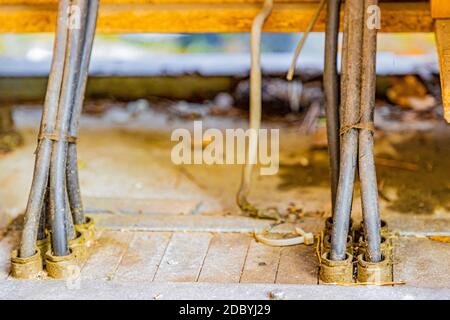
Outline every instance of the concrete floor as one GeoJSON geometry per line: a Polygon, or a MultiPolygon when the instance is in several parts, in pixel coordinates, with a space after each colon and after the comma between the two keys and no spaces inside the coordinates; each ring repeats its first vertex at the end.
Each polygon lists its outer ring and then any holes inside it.
{"type": "MultiPolygon", "coordinates": [[[[241,167],[237,165],[191,165],[175,166],[170,159],[170,133],[173,128],[191,126],[192,122],[169,119],[165,114],[149,111],[138,118],[125,117],[118,108],[100,117],[85,116],[79,140],[79,158],[81,184],[87,212],[94,215],[100,229],[98,242],[81,274],[83,295],[68,289],[58,280],[18,281],[9,278],[9,252],[17,243],[17,231],[8,231],[0,242],[0,298],[53,298],[50,293],[42,295],[42,287],[65,298],[200,298],[268,298],[271,290],[283,290],[288,298],[332,298],[336,295],[351,298],[450,298],[449,244],[445,243],[450,235],[450,170],[446,167],[450,154],[450,129],[441,123],[427,132],[377,132],[377,153],[382,215],[395,233],[395,249],[394,280],[405,281],[406,285],[387,288],[360,288],[317,286],[317,264],[314,251],[303,245],[289,248],[271,248],[255,242],[250,232],[263,229],[269,222],[242,217],[234,201],[240,179],[241,167]],[[405,193],[403,182],[408,182],[415,193],[405,193]],[[401,146],[418,149],[408,153],[401,146]],[[422,146],[411,143],[419,140],[424,141],[422,146]],[[185,254],[189,248],[196,248],[192,254],[185,254]],[[412,209],[404,205],[405,201],[413,204],[412,209]]],[[[265,124],[270,127],[281,127],[280,172],[275,176],[256,177],[251,199],[261,207],[275,206],[282,211],[289,207],[301,209],[304,217],[296,222],[309,231],[319,233],[325,216],[330,215],[327,152],[313,148],[320,136],[304,136],[293,126],[272,122],[265,124]]],[[[6,226],[24,211],[32,174],[36,131],[39,115],[36,111],[18,109],[16,118],[26,143],[12,153],[0,156],[0,227],[5,230],[6,226]]],[[[205,127],[231,128],[245,126],[244,118],[203,118],[205,127]]],[[[359,191],[355,194],[353,218],[358,221],[361,214],[359,191]]]]}

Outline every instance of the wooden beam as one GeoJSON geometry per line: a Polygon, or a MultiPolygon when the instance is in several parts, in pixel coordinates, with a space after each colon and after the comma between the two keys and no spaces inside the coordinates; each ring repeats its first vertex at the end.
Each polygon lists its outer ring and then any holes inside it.
{"type": "Polygon", "coordinates": [[[441,83],[442,97],[444,112],[444,116],[447,122],[450,123],[450,19],[438,19],[435,23],[435,31],[439,57],[440,67],[440,77],[441,83]]]}
{"type": "MultiPolygon", "coordinates": [[[[235,4],[250,3],[262,5],[265,0],[100,0],[102,4],[192,4],[196,3],[209,4],[235,4]]],[[[0,5],[4,4],[9,5],[25,5],[48,4],[57,4],[59,0],[0,0],[0,5]]],[[[273,2],[280,3],[292,3],[296,4],[301,3],[319,3],[321,0],[276,0],[273,2]]],[[[401,3],[408,2],[412,3],[425,2],[429,2],[429,0],[379,0],[380,3],[387,2],[401,3]]],[[[441,0],[444,2],[447,0],[441,0]]]]}
{"type": "Polygon", "coordinates": [[[431,6],[432,18],[435,19],[435,29],[436,41],[438,52],[440,68],[440,78],[442,94],[442,99],[444,111],[444,117],[449,124],[450,122],[450,2],[447,0],[431,0],[431,6]]]}
{"type": "MultiPolygon", "coordinates": [[[[207,32],[250,32],[251,23],[261,6],[262,0],[121,0],[102,0],[98,24],[98,31],[102,33],[133,33],[142,32],[171,33],[186,32],[190,33],[207,32]]],[[[0,32],[4,33],[27,32],[54,32],[57,0],[0,0],[0,32]]],[[[429,32],[434,31],[429,2],[418,2],[404,1],[381,3],[382,21],[382,27],[381,32],[429,32]]],[[[317,0],[276,0],[273,13],[266,23],[264,31],[273,32],[303,32],[317,7],[317,0]]],[[[314,31],[324,31],[325,13],[323,12],[314,31]]]]}
{"type": "Polygon", "coordinates": [[[431,7],[432,17],[436,19],[439,18],[450,18],[450,4],[449,0],[431,0],[431,7]]]}

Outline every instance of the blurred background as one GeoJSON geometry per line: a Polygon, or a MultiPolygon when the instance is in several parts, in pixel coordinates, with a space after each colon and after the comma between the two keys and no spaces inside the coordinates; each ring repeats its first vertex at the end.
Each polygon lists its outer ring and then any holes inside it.
{"type": "MultiPolygon", "coordinates": [[[[134,75],[172,75],[182,73],[198,73],[204,75],[244,75],[248,72],[249,34],[217,34],[147,34],[101,35],[96,36],[93,56],[92,73],[107,75],[125,74],[134,75]]],[[[0,76],[17,75],[40,75],[48,71],[52,52],[53,34],[41,33],[37,34],[0,34],[0,76]]],[[[379,73],[407,73],[403,65],[412,65],[404,61],[405,56],[408,60],[416,60],[410,68],[415,68],[419,62],[425,64],[433,71],[437,71],[437,56],[433,34],[422,33],[388,34],[380,33],[378,46],[379,56],[379,73]]],[[[263,64],[267,73],[284,73],[301,34],[283,33],[265,33],[262,42],[263,64]]],[[[323,62],[324,33],[311,33],[299,58],[299,67],[320,68],[323,62]]]]}

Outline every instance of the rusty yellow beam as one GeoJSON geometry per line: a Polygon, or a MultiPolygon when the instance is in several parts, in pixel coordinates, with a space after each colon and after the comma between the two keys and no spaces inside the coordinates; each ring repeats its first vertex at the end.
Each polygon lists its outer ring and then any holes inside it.
{"type": "Polygon", "coordinates": [[[441,18],[450,18],[450,1],[448,0],[432,0],[431,3],[431,7],[432,17],[436,19],[441,18]]]}
{"type": "MultiPolygon", "coordinates": [[[[103,33],[170,32],[246,32],[250,31],[252,21],[261,6],[262,0],[111,0],[102,0],[98,23],[98,31],[103,33]]],[[[53,32],[55,27],[56,9],[57,0],[0,0],[0,32],[4,33],[23,32],[53,32]]],[[[433,22],[429,3],[404,1],[392,3],[381,3],[382,21],[382,32],[433,32],[433,22]]],[[[264,31],[279,32],[295,32],[304,31],[316,8],[318,0],[276,0],[273,13],[266,24],[264,31]]],[[[324,31],[325,16],[323,12],[314,31],[324,31]]]]}
{"type": "Polygon", "coordinates": [[[432,12],[432,16],[435,20],[435,28],[436,40],[439,58],[440,68],[440,79],[441,83],[442,97],[444,112],[444,116],[447,122],[450,123],[450,2],[447,0],[432,0],[431,4],[432,12]]]}
{"type": "Polygon", "coordinates": [[[442,97],[444,110],[444,116],[447,122],[450,123],[450,19],[437,19],[436,22],[436,34],[437,44],[439,56],[440,68],[442,97]]]}
{"type": "MultiPolygon", "coordinates": [[[[101,3],[106,4],[196,4],[200,3],[207,4],[232,4],[246,3],[263,4],[264,0],[101,0],[101,3]]],[[[59,0],[0,0],[0,4],[19,5],[51,4],[56,4],[59,0]]],[[[276,0],[273,2],[280,3],[319,3],[321,0],[276,0]]],[[[412,3],[423,2],[427,2],[427,0],[381,0],[378,2],[393,2],[402,3],[407,2],[412,3]]],[[[447,0],[442,0],[443,2],[447,0]]]]}

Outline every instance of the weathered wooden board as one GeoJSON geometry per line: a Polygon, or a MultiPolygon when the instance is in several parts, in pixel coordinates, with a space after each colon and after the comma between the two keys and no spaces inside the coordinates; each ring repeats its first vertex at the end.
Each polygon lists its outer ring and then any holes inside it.
{"type": "MultiPolygon", "coordinates": [[[[211,232],[234,233],[249,233],[262,231],[273,223],[271,220],[257,219],[241,216],[176,215],[165,215],[157,214],[153,215],[119,214],[90,214],[96,222],[97,226],[111,230],[146,231],[169,232],[211,232]]],[[[307,232],[317,233],[321,231],[324,218],[304,217],[299,224],[307,232]]],[[[284,224],[272,230],[275,232],[291,232],[294,226],[290,224],[284,224]]]]}
{"type": "Polygon", "coordinates": [[[449,272],[450,250],[450,244],[431,240],[426,238],[417,238],[413,237],[407,238],[402,237],[393,241],[394,259],[394,281],[405,281],[408,286],[427,288],[449,288],[449,272]]]}
{"type": "Polygon", "coordinates": [[[119,280],[132,281],[151,281],[153,280],[171,237],[171,233],[135,233],[126,253],[125,253],[115,274],[115,278],[119,280]]]}
{"type": "Polygon", "coordinates": [[[198,282],[225,283],[239,283],[246,256],[247,254],[252,237],[247,234],[215,234],[211,241],[207,256],[204,262],[198,282]]]}
{"type": "MultiPolygon", "coordinates": [[[[122,5],[139,4],[192,4],[194,3],[211,4],[215,5],[220,4],[245,3],[262,4],[264,0],[101,0],[101,4],[118,4],[122,5]]],[[[28,5],[45,4],[49,5],[56,4],[59,0],[0,0],[0,4],[28,5]]],[[[276,2],[281,3],[316,3],[320,0],[276,0],[276,2]]],[[[397,0],[400,2],[403,0],[397,0]]]]}
{"type": "MultiPolygon", "coordinates": [[[[200,1],[182,0],[159,1],[147,0],[102,0],[98,23],[98,31],[108,33],[153,32],[244,32],[250,31],[252,21],[260,9],[262,1],[254,0],[204,0],[200,1]]],[[[41,0],[37,1],[25,0],[0,0],[0,32],[52,32],[55,26],[56,12],[56,0],[41,0]]],[[[382,21],[381,32],[429,32],[433,30],[430,6],[428,2],[420,2],[404,1],[393,3],[381,3],[382,21]]],[[[295,32],[304,31],[317,8],[317,0],[283,0],[275,2],[274,10],[264,27],[264,31],[279,32],[295,32]]],[[[325,14],[323,11],[314,31],[324,31],[325,14]]]]}
{"type": "Polygon", "coordinates": [[[446,121],[450,123],[450,18],[448,19],[440,19],[436,20],[435,25],[435,30],[438,50],[440,66],[442,98],[444,111],[444,116],[446,121]]]}
{"type": "Polygon", "coordinates": [[[388,223],[389,229],[393,232],[398,234],[402,236],[422,236],[445,235],[450,235],[450,219],[447,217],[433,217],[431,220],[428,216],[414,215],[396,214],[398,215],[388,215],[385,219],[388,223]]]}
{"type": "Polygon", "coordinates": [[[81,275],[82,279],[97,279],[112,280],[123,256],[127,250],[133,236],[133,234],[128,232],[122,232],[104,231],[94,246],[90,250],[92,253],[81,271],[81,275]]]}
{"type": "Polygon", "coordinates": [[[318,262],[315,250],[315,245],[311,246],[299,245],[297,246],[285,247],[281,249],[281,254],[276,281],[276,283],[285,284],[317,284],[318,278],[318,262]]]}
{"type": "Polygon", "coordinates": [[[89,212],[104,212],[124,214],[130,213],[149,214],[177,215],[182,214],[195,214],[202,201],[198,200],[182,199],[130,199],[98,197],[84,197],[85,206],[89,212]]]}
{"type": "Polygon", "coordinates": [[[154,281],[181,282],[193,282],[197,281],[205,258],[207,253],[212,234],[204,233],[200,234],[194,233],[176,233],[173,236],[169,244],[156,274],[154,281]]]}
{"type": "Polygon", "coordinates": [[[447,0],[431,0],[431,7],[432,17],[435,18],[450,18],[450,2],[447,0]]]}
{"type": "Polygon", "coordinates": [[[278,268],[280,259],[281,247],[273,247],[262,244],[252,240],[246,260],[241,278],[241,283],[275,283],[277,276],[278,268]]]}

